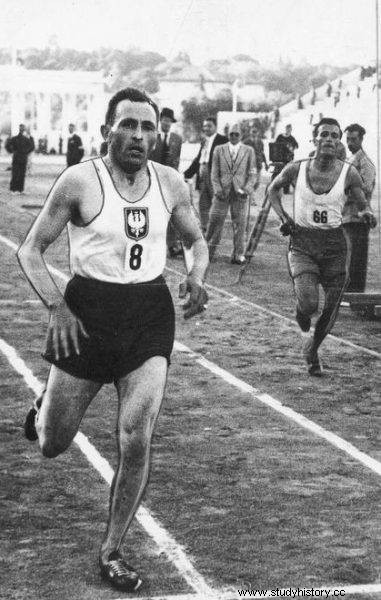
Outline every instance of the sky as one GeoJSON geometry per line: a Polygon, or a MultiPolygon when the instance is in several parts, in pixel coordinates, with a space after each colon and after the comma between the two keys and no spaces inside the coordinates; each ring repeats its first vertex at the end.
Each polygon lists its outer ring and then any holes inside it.
{"type": "Polygon", "coordinates": [[[158,52],[171,60],[181,51],[187,52],[194,64],[200,64],[212,58],[223,58],[241,53],[249,54],[265,65],[283,58],[297,64],[304,61],[314,64],[326,63],[335,65],[366,64],[375,59],[376,47],[375,0],[0,0],[1,25],[0,30],[0,47],[10,46],[13,42],[19,49],[31,46],[45,47],[53,36],[62,47],[90,50],[102,46],[124,49],[135,47],[158,52]]]}

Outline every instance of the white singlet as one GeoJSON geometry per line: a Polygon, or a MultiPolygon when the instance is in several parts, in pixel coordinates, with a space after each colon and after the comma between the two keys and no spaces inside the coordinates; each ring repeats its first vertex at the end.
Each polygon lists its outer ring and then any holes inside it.
{"type": "Polygon", "coordinates": [[[320,194],[313,192],[309,186],[307,180],[307,166],[310,161],[300,161],[300,166],[294,194],[294,219],[297,225],[308,228],[327,229],[337,228],[341,226],[342,222],[342,212],[347,199],[345,192],[345,180],[350,164],[345,161],[339,176],[336,182],[328,192],[320,194]]]}
{"type": "Polygon", "coordinates": [[[161,275],[166,263],[166,234],[168,222],[171,215],[165,203],[157,174],[151,162],[147,163],[150,179],[150,186],[144,196],[136,201],[129,201],[118,193],[110,174],[101,157],[92,161],[100,182],[103,198],[101,212],[85,226],[77,226],[69,221],[68,229],[70,252],[70,267],[73,274],[102,281],[125,284],[149,281],[161,275]]]}

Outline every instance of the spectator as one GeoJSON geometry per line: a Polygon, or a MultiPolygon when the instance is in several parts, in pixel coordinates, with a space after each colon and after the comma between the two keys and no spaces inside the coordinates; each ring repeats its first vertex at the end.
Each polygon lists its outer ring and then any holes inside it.
{"type": "Polygon", "coordinates": [[[234,249],[231,260],[233,264],[245,264],[246,231],[249,206],[249,198],[254,188],[256,177],[256,160],[253,148],[241,143],[241,134],[239,126],[236,124],[231,127],[229,135],[229,142],[218,147],[214,152],[211,177],[214,195],[206,237],[209,248],[209,256],[211,261],[220,241],[225,220],[229,206],[232,220],[234,249]]]}
{"type": "MultiPolygon", "coordinates": [[[[344,226],[350,238],[352,247],[352,252],[349,272],[350,280],[347,292],[365,292],[367,268],[369,237],[369,230],[377,224],[373,215],[369,216],[360,216],[354,203],[350,203],[344,215],[344,226]]],[[[371,199],[375,185],[376,171],[374,164],[362,148],[363,139],[366,132],[362,126],[354,122],[345,129],[347,136],[346,140],[348,148],[352,154],[350,161],[357,169],[360,174],[363,181],[363,189],[366,201],[366,207],[370,215],[371,212],[371,199]]]]}
{"type": "Polygon", "coordinates": [[[267,171],[268,166],[264,150],[264,145],[259,131],[256,127],[252,127],[251,130],[250,135],[242,140],[242,143],[252,147],[254,151],[255,155],[257,174],[257,179],[254,188],[254,190],[258,188],[260,180],[260,174],[264,164],[267,171]]]}
{"type": "Polygon", "coordinates": [[[30,154],[34,149],[34,142],[33,138],[29,137],[24,124],[19,124],[19,131],[18,135],[8,139],[6,143],[6,149],[8,152],[13,154],[11,171],[12,173],[10,184],[10,189],[12,193],[24,193],[25,178],[29,153],[30,154]]]}
{"type": "MultiPolygon", "coordinates": [[[[157,135],[156,144],[154,149],[150,155],[150,159],[164,165],[169,166],[177,170],[179,166],[182,143],[182,138],[177,134],[170,131],[172,124],[176,122],[173,110],[169,108],[163,108],[160,114],[160,129],[157,135]]],[[[171,223],[168,225],[167,238],[167,246],[169,254],[172,257],[183,254],[181,243],[171,223]]]]}
{"type": "MultiPolygon", "coordinates": [[[[279,144],[283,144],[287,149],[287,159],[284,165],[294,160],[294,155],[295,149],[299,148],[297,140],[292,136],[292,125],[288,124],[285,128],[285,134],[279,134],[276,139],[275,142],[279,144]]],[[[285,194],[289,194],[289,188],[286,184],[286,186],[283,190],[285,194]]]]}
{"type": "Polygon", "coordinates": [[[213,195],[213,190],[211,180],[212,161],[214,149],[220,144],[224,144],[228,141],[226,137],[217,133],[217,122],[215,117],[210,116],[205,119],[203,123],[203,133],[204,135],[199,152],[184,174],[185,179],[191,179],[196,173],[196,188],[200,190],[199,205],[199,209],[201,225],[203,232],[206,233],[209,219],[209,212],[211,207],[213,195]]]}
{"type": "Polygon", "coordinates": [[[67,166],[71,166],[79,163],[84,155],[84,150],[81,138],[75,133],[75,125],[70,122],[69,127],[69,134],[67,145],[67,151],[66,158],[67,166]]]}

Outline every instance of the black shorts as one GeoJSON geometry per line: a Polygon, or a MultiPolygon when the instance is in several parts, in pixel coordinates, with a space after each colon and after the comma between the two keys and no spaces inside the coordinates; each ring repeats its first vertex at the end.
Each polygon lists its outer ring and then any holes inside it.
{"type": "Polygon", "coordinates": [[[104,383],[115,381],[136,369],[152,356],[164,356],[169,363],[174,341],[175,320],[173,302],[164,278],[160,276],[154,280],[138,284],[121,284],[104,282],[75,275],[68,283],[64,297],[71,311],[80,318],[89,336],[89,340],[81,336],[80,343],[80,354],[73,354],[68,357],[56,360],[53,355],[42,354],[45,359],[71,375],[81,378],[104,383]]]}
{"type": "Polygon", "coordinates": [[[342,287],[345,283],[348,277],[348,269],[350,257],[350,249],[347,238],[342,227],[327,230],[296,227],[295,232],[291,236],[288,257],[288,261],[290,274],[293,279],[305,273],[309,273],[316,274],[320,283],[325,287],[342,287]]]}

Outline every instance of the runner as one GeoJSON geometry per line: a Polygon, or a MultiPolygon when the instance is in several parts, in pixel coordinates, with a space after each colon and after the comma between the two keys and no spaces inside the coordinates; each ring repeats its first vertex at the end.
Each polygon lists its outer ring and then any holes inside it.
{"type": "Polygon", "coordinates": [[[44,356],[52,364],[43,396],[29,412],[25,424],[25,433],[28,439],[38,439],[44,456],[55,457],[67,449],[77,432],[85,411],[104,383],[114,382],[119,400],[118,429],[118,465],[111,488],[109,520],[99,557],[102,576],[114,586],[125,591],[137,590],[141,583],[140,577],[121,555],[120,547],[140,502],[148,477],[151,438],[162,401],[174,337],[174,314],[172,301],[162,273],[165,265],[167,225],[171,216],[186,245],[193,248],[194,266],[181,287],[181,298],[190,293],[189,301],[184,305],[184,317],[188,318],[204,310],[207,299],[203,281],[208,262],[208,250],[190,205],[188,189],[181,177],[174,169],[146,160],[156,141],[158,116],[157,106],[147,95],[133,88],[125,88],[111,98],[102,132],[108,144],[108,154],[103,158],[95,158],[66,169],[54,185],[43,208],[18,252],[19,261],[29,281],[51,313],[44,356]],[[63,298],[47,269],[42,255],[67,225],[72,276],[63,298]]]}
{"type": "Polygon", "coordinates": [[[348,266],[350,258],[350,249],[342,225],[342,213],[351,201],[362,214],[369,214],[368,210],[364,211],[366,205],[360,176],[355,168],[337,158],[337,150],[342,134],[339,124],[335,119],[323,118],[318,125],[316,139],[316,155],[310,159],[292,162],[275,178],[269,189],[269,200],[283,223],[281,229],[285,235],[290,234],[290,244],[288,256],[290,274],[293,280],[297,303],[296,319],[302,331],[306,336],[303,350],[310,375],[321,376],[322,368],[317,349],[333,327],[348,278],[348,266]],[[283,208],[281,189],[290,184],[295,187],[293,202],[293,216],[288,215],[283,208]],[[318,308],[319,293],[318,286],[320,282],[325,293],[325,302],[323,310],[317,321],[313,336],[308,335],[311,325],[311,318],[318,308]]]}

